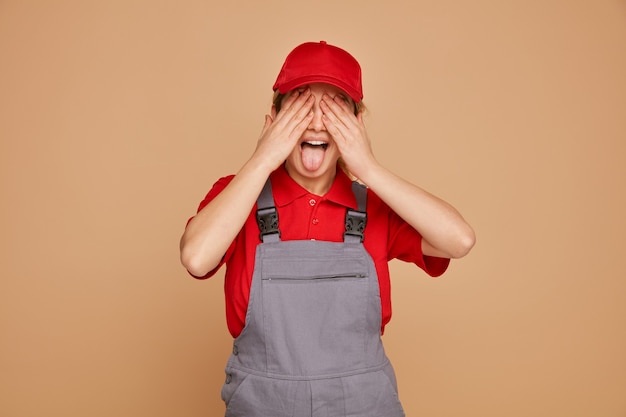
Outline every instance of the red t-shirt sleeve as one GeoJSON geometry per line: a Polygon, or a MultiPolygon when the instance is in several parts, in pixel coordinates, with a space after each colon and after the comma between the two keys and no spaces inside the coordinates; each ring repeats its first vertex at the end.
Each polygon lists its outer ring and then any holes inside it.
{"type": "MultiPolygon", "coordinates": [[[[233,179],[235,175],[230,175],[219,179],[212,187],[205,197],[200,203],[197,210],[198,213],[213,200],[216,196],[220,194],[233,179]]],[[[219,270],[222,265],[224,265],[232,254],[235,248],[235,241],[233,241],[222,258],[219,264],[205,275],[200,277],[189,273],[194,277],[200,279],[206,279],[212,277],[219,270]]],[[[192,216],[187,222],[187,226],[189,223],[195,216],[192,216]]]]}
{"type": "Polygon", "coordinates": [[[447,269],[451,259],[427,256],[422,253],[422,236],[411,226],[398,215],[394,212],[390,210],[389,219],[388,254],[389,260],[396,259],[413,263],[422,269],[429,275],[433,277],[437,277],[443,274],[447,269]]]}

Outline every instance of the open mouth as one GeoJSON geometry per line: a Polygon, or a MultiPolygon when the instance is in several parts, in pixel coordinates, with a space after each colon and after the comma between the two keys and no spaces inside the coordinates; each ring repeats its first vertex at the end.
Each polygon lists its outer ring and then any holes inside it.
{"type": "Polygon", "coordinates": [[[323,141],[305,141],[301,143],[301,148],[307,147],[318,148],[322,148],[320,149],[326,150],[328,146],[328,143],[323,141]]]}

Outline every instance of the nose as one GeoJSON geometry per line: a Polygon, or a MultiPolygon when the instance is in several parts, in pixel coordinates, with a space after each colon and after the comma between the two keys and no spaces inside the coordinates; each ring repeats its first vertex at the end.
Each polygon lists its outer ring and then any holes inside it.
{"type": "Polygon", "coordinates": [[[325,130],[325,126],[322,120],[322,116],[323,114],[321,109],[319,105],[320,98],[316,97],[315,102],[311,110],[313,113],[313,118],[309,124],[308,129],[318,132],[324,130],[325,130]]]}

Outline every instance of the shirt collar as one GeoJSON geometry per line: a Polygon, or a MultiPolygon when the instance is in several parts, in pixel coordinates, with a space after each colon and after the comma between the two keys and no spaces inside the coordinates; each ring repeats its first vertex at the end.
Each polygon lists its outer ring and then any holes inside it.
{"type": "MultiPolygon", "coordinates": [[[[297,199],[307,195],[312,195],[308,191],[291,178],[287,172],[283,164],[271,174],[272,187],[274,191],[274,196],[275,204],[280,207],[290,204],[297,199]]],[[[322,197],[325,199],[341,205],[355,209],[357,208],[356,199],[352,190],[352,181],[341,168],[337,165],[337,174],[329,191],[322,197]]]]}

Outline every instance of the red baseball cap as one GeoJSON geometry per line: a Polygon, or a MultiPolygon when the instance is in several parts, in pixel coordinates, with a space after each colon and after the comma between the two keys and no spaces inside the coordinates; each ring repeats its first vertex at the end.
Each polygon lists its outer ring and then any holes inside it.
{"type": "Polygon", "coordinates": [[[345,50],[329,44],[325,41],[320,41],[319,43],[313,42],[304,43],[298,46],[289,53],[281,69],[273,88],[283,94],[303,85],[316,82],[326,83],[337,87],[343,90],[357,103],[363,99],[361,72],[360,66],[356,59],[345,50]]]}

